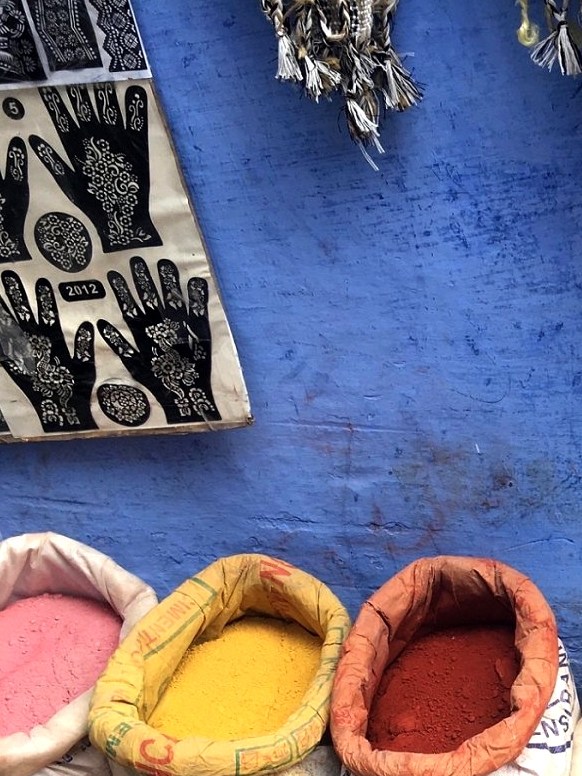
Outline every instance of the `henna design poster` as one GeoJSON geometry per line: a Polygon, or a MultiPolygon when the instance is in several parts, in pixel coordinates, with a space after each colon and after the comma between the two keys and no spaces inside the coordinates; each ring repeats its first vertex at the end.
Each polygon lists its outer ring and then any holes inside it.
{"type": "Polygon", "coordinates": [[[9,89],[15,85],[58,85],[150,77],[149,67],[129,0],[0,0],[0,90],[9,89]]]}
{"type": "Polygon", "coordinates": [[[218,429],[246,425],[250,419],[249,404],[235,346],[151,80],[32,87],[5,92],[0,131],[0,439],[26,439],[218,429]]]}

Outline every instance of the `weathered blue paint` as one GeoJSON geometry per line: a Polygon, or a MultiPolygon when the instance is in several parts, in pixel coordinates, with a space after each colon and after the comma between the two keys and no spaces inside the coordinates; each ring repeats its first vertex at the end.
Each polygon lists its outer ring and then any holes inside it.
{"type": "Polygon", "coordinates": [[[99,547],[164,593],[217,556],[245,551],[264,551],[293,561],[328,582],[354,614],[365,597],[404,564],[420,556],[441,553],[493,555],[532,575],[555,608],[567,646],[581,669],[582,507],[582,108],[579,83],[537,69],[514,38],[518,14],[512,0],[405,2],[399,12],[395,39],[427,91],[421,108],[389,118],[382,137],[387,150],[375,174],[348,139],[336,101],[315,106],[275,80],[275,38],[256,1],[142,0],[136,6],[159,87],[218,276],[250,390],[257,425],[252,428],[213,435],[20,445],[0,448],[2,535],[50,528],[99,547]]]}

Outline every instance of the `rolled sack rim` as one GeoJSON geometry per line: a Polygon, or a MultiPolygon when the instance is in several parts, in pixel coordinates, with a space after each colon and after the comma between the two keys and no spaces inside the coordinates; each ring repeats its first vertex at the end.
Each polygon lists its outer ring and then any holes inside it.
{"type": "MultiPolygon", "coordinates": [[[[527,745],[541,719],[552,694],[558,674],[558,636],[554,614],[542,593],[528,577],[509,566],[493,559],[450,556],[438,556],[433,558],[422,558],[410,564],[380,587],[362,606],[351,631],[344,644],[334,679],[330,716],[330,727],[335,749],[344,765],[357,776],[450,776],[458,773],[467,776],[485,776],[513,761],[527,745]],[[521,669],[511,689],[510,699],[512,710],[510,716],[467,740],[451,752],[428,754],[374,750],[366,737],[370,703],[385,668],[389,662],[390,649],[404,619],[417,617],[427,605],[427,594],[438,584],[449,583],[453,590],[462,578],[486,592],[515,616],[516,646],[522,659],[521,669]],[[372,665],[384,648],[387,655],[382,668],[372,665]],[[397,613],[388,610],[394,602],[397,613]]],[[[412,637],[418,628],[412,625],[412,637]]],[[[405,647],[400,642],[398,653],[405,647]]]]}
{"type": "MultiPolygon", "coordinates": [[[[153,589],[135,575],[121,567],[110,557],[90,546],[55,532],[38,532],[17,535],[0,541],[0,611],[19,599],[46,593],[86,597],[108,603],[122,620],[119,642],[123,640],[124,630],[136,624],[143,615],[157,604],[157,597],[153,589]]],[[[0,776],[28,776],[58,759],[87,734],[88,713],[95,684],[58,710],[50,719],[28,731],[17,732],[0,738],[0,776]]]]}
{"type": "Polygon", "coordinates": [[[351,625],[348,613],[334,593],[320,580],[285,561],[259,554],[243,554],[221,558],[187,580],[155,607],[130,633],[112,657],[106,670],[98,682],[89,714],[89,733],[91,741],[117,763],[146,774],[153,766],[183,776],[249,776],[263,770],[274,771],[290,767],[315,749],[327,727],[333,680],[342,645],[351,625]],[[155,631],[155,622],[166,622],[177,600],[194,602],[201,614],[185,628],[177,623],[176,631],[187,645],[203,634],[212,632],[214,637],[229,623],[247,615],[263,615],[296,622],[321,636],[322,643],[319,667],[298,708],[274,734],[227,741],[194,736],[179,740],[171,738],[144,721],[145,662],[153,655],[164,650],[172,636],[168,633],[155,631]],[[251,600],[257,594],[274,603],[273,608],[250,606],[246,609],[245,594],[237,601],[241,588],[251,600]],[[122,696],[117,693],[119,686],[113,675],[124,676],[122,696]],[[195,599],[203,593],[209,597],[195,599]],[[144,645],[147,632],[147,652],[144,645]]]}

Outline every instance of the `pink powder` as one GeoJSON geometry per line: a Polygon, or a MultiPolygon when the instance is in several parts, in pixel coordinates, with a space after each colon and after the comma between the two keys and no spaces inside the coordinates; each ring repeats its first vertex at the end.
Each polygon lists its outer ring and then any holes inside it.
{"type": "Polygon", "coordinates": [[[107,604],[87,599],[55,594],[47,594],[19,600],[0,612],[0,737],[16,732],[27,732],[36,725],[45,723],[54,713],[91,687],[96,681],[118,644],[121,620],[107,604]]]}

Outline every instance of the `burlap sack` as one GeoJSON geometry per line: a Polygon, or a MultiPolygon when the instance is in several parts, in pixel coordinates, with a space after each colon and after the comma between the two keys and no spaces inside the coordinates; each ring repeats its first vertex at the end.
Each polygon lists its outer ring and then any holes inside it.
{"type": "MultiPolygon", "coordinates": [[[[24,534],[0,542],[0,610],[18,599],[48,593],[58,593],[84,597],[106,602],[119,614],[123,621],[120,639],[158,602],[154,591],[142,581],[119,566],[110,558],[98,551],[69,538],[52,533],[24,534]]],[[[28,732],[16,733],[0,739],[0,776],[29,776],[63,758],[87,733],[87,717],[92,690],[88,690],[56,713],[50,720],[28,732]]],[[[101,754],[96,752],[91,754],[94,771],[96,756],[100,758],[103,769],[109,768],[101,754]]],[[[68,764],[64,761],[60,764],[64,767],[68,764]]]]}
{"type": "Polygon", "coordinates": [[[343,649],[334,683],[331,712],[331,731],[336,750],[345,766],[359,776],[484,776],[515,760],[527,745],[543,715],[556,684],[558,669],[558,640],[554,616],[542,594],[530,580],[515,570],[495,560],[443,556],[417,560],[392,578],[365,602],[343,649]],[[468,740],[454,751],[441,754],[422,754],[373,750],[366,737],[369,709],[385,667],[399,655],[413,637],[435,628],[485,622],[515,623],[515,643],[521,658],[521,670],[511,690],[511,716],[468,740]]]}
{"type": "Polygon", "coordinates": [[[321,739],[327,725],[332,683],[341,645],[350,627],[349,617],[340,602],[326,586],[312,576],[282,561],[254,554],[223,558],[182,584],[142,620],[117,650],[97,683],[90,710],[90,739],[117,764],[141,773],[159,776],[252,776],[260,772],[287,769],[310,753],[321,739]],[[322,638],[320,665],[296,712],[274,734],[230,741],[218,741],[194,736],[177,741],[149,725],[147,720],[192,641],[204,634],[205,640],[218,637],[226,625],[247,613],[267,615],[297,622],[322,638]]]}

